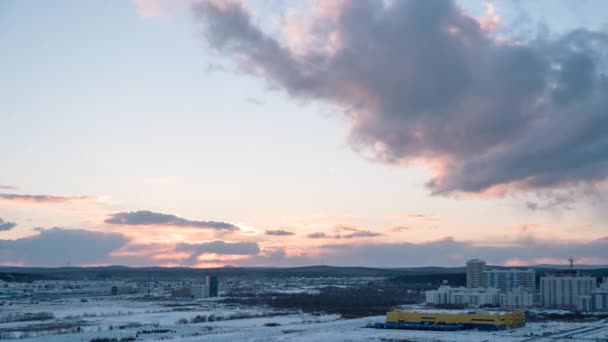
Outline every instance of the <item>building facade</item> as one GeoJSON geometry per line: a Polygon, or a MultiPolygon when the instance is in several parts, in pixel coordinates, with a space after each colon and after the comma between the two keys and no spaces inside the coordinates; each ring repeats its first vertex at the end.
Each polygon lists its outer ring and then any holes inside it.
{"type": "Polygon", "coordinates": [[[499,293],[497,289],[491,288],[474,288],[458,287],[442,286],[436,290],[425,291],[426,304],[438,305],[442,305],[473,306],[477,307],[486,305],[490,305],[494,306],[499,304],[499,293]]]}
{"type": "Polygon", "coordinates": [[[466,288],[475,288],[486,287],[485,282],[485,278],[484,274],[486,263],[484,260],[478,259],[472,259],[467,261],[466,266],[466,288]]]}
{"type": "Polygon", "coordinates": [[[218,289],[219,285],[217,276],[204,276],[199,284],[192,285],[191,287],[192,297],[196,298],[200,298],[217,297],[218,295],[218,289]]]}
{"type": "Polygon", "coordinates": [[[540,292],[541,304],[546,308],[553,308],[576,309],[579,307],[579,297],[584,296],[589,296],[597,287],[597,281],[595,277],[572,275],[555,275],[551,276],[541,277],[540,282],[540,292]]]}
{"type": "Polygon", "coordinates": [[[216,276],[209,276],[208,285],[209,283],[210,291],[210,297],[218,297],[219,295],[219,284],[218,277],[216,276]]]}
{"type": "Polygon", "coordinates": [[[192,285],[191,288],[192,297],[196,299],[202,298],[206,298],[210,297],[209,285],[205,284],[195,284],[197,285],[192,285]]]}
{"type": "Polygon", "coordinates": [[[191,298],[193,297],[192,293],[192,289],[189,287],[183,287],[181,288],[173,289],[171,293],[171,296],[175,298],[191,298]]]}
{"type": "Polygon", "coordinates": [[[502,292],[506,292],[514,289],[521,288],[529,289],[531,291],[536,291],[536,272],[532,269],[524,270],[513,269],[509,270],[488,270],[484,271],[485,282],[485,286],[499,289],[502,292]]]}
{"type": "Polygon", "coordinates": [[[451,330],[473,329],[482,330],[500,330],[517,328],[525,326],[525,312],[482,312],[460,313],[424,310],[426,311],[397,311],[387,312],[386,317],[387,324],[380,324],[379,328],[406,329],[437,330],[445,330],[443,329],[433,329],[433,327],[448,327],[452,326],[456,328],[451,330]]]}
{"type": "Polygon", "coordinates": [[[608,278],[604,278],[604,280],[599,288],[592,290],[589,295],[585,295],[579,296],[578,303],[578,310],[585,312],[591,312],[608,313],[608,278]]]}
{"type": "Polygon", "coordinates": [[[525,309],[533,307],[534,303],[534,292],[529,289],[519,287],[521,288],[515,288],[499,294],[499,304],[500,308],[505,309],[525,309]]]}

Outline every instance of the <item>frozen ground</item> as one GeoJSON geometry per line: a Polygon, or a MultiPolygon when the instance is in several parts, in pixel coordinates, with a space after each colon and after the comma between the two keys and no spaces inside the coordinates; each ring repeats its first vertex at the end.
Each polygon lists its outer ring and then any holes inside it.
{"type": "Polygon", "coordinates": [[[464,331],[460,332],[435,332],[365,329],[367,323],[384,321],[385,316],[377,316],[347,320],[335,315],[313,315],[293,311],[288,312],[259,307],[246,307],[222,304],[215,301],[175,301],[163,299],[151,300],[124,297],[91,299],[87,303],[76,300],[51,301],[34,303],[26,302],[0,307],[0,316],[28,312],[52,312],[56,318],[44,321],[0,323],[0,339],[17,338],[21,341],[77,342],[90,341],[95,338],[134,338],[138,341],[168,340],[173,341],[399,341],[443,342],[452,341],[490,342],[497,341],[600,341],[608,338],[608,323],[599,321],[592,323],[529,323],[527,327],[513,331],[490,332],[464,331]],[[195,316],[221,316],[223,320],[201,323],[189,323],[195,316]],[[178,320],[189,321],[188,324],[178,324],[178,320]]]}

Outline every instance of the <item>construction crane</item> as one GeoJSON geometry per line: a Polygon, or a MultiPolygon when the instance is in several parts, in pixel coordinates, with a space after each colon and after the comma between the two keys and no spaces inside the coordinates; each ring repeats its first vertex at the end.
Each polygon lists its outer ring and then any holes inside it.
{"type": "Polygon", "coordinates": [[[574,270],[573,266],[575,261],[579,260],[580,259],[575,259],[571,256],[568,260],[570,264],[570,274],[573,275],[574,275],[574,270]]]}

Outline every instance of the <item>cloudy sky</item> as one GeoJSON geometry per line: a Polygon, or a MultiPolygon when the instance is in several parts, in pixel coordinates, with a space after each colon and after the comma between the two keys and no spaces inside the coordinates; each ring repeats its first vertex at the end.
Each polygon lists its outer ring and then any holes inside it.
{"type": "Polygon", "coordinates": [[[570,1],[386,0],[333,1],[223,0],[166,0],[32,1],[7,0],[0,2],[0,239],[0,265],[47,266],[79,265],[250,266],[356,265],[386,267],[463,265],[467,258],[478,257],[500,265],[563,263],[572,255],[589,264],[608,264],[608,22],[608,3],[603,0],[570,1]]]}

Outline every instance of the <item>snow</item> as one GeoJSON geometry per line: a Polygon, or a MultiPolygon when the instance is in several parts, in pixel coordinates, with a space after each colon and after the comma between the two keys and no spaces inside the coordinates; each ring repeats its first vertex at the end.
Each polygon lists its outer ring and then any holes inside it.
{"type": "MultiPolygon", "coordinates": [[[[21,337],[18,341],[35,342],[83,342],[98,337],[122,338],[139,336],[137,341],[153,341],[158,340],[191,342],[198,341],[339,341],[383,341],[456,342],[533,341],[537,342],[572,339],[593,339],[608,338],[608,324],[602,321],[579,323],[560,322],[528,323],[525,328],[495,332],[467,331],[449,332],[375,329],[365,327],[370,323],[385,321],[385,315],[353,319],[343,319],[338,315],[319,315],[304,313],[297,310],[283,311],[266,307],[225,304],[216,300],[172,300],[164,298],[138,298],[126,296],[116,297],[90,298],[86,301],[71,299],[33,302],[21,301],[0,307],[0,316],[31,312],[53,312],[55,319],[40,321],[0,323],[0,339],[21,337]],[[224,320],[211,322],[178,324],[179,319],[189,321],[198,315],[209,316],[222,316],[224,320]],[[145,330],[170,330],[165,332],[141,333],[145,330]],[[236,315],[252,318],[225,320],[236,315]]],[[[403,305],[404,310],[425,310],[423,305],[403,305]]]]}
{"type": "Polygon", "coordinates": [[[138,341],[168,340],[189,342],[200,341],[328,341],[414,341],[427,342],[468,341],[472,342],[493,341],[550,341],[554,338],[608,338],[608,327],[604,322],[581,323],[564,323],[560,322],[532,323],[521,329],[496,332],[466,331],[450,332],[375,329],[365,327],[369,323],[385,321],[385,315],[354,319],[343,319],[338,315],[315,315],[298,312],[292,312],[286,315],[218,321],[193,324],[176,324],[180,318],[190,319],[198,315],[221,315],[225,317],[237,313],[276,315],[277,311],[268,308],[231,306],[215,302],[191,302],[192,306],[168,301],[148,301],[115,300],[91,301],[87,303],[72,301],[42,303],[35,305],[28,305],[18,309],[11,305],[10,310],[15,311],[21,310],[32,311],[34,306],[39,311],[47,310],[55,313],[56,319],[43,322],[0,323],[0,330],[20,326],[25,327],[43,323],[48,324],[69,322],[74,323],[74,319],[64,319],[69,316],[77,317],[82,327],[80,332],[65,331],[59,336],[56,331],[47,331],[41,336],[24,338],[19,341],[40,342],[44,341],[53,342],[65,341],[70,342],[89,341],[96,337],[107,337],[120,338],[134,336],[143,330],[166,329],[171,331],[148,334],[139,334],[138,341]],[[539,335],[547,332],[552,335],[529,337],[530,332],[539,335]],[[98,314],[98,316],[84,317],[85,312],[98,314]],[[172,311],[186,307],[190,311],[172,311]],[[182,306],[167,306],[181,304],[182,306]]]}

